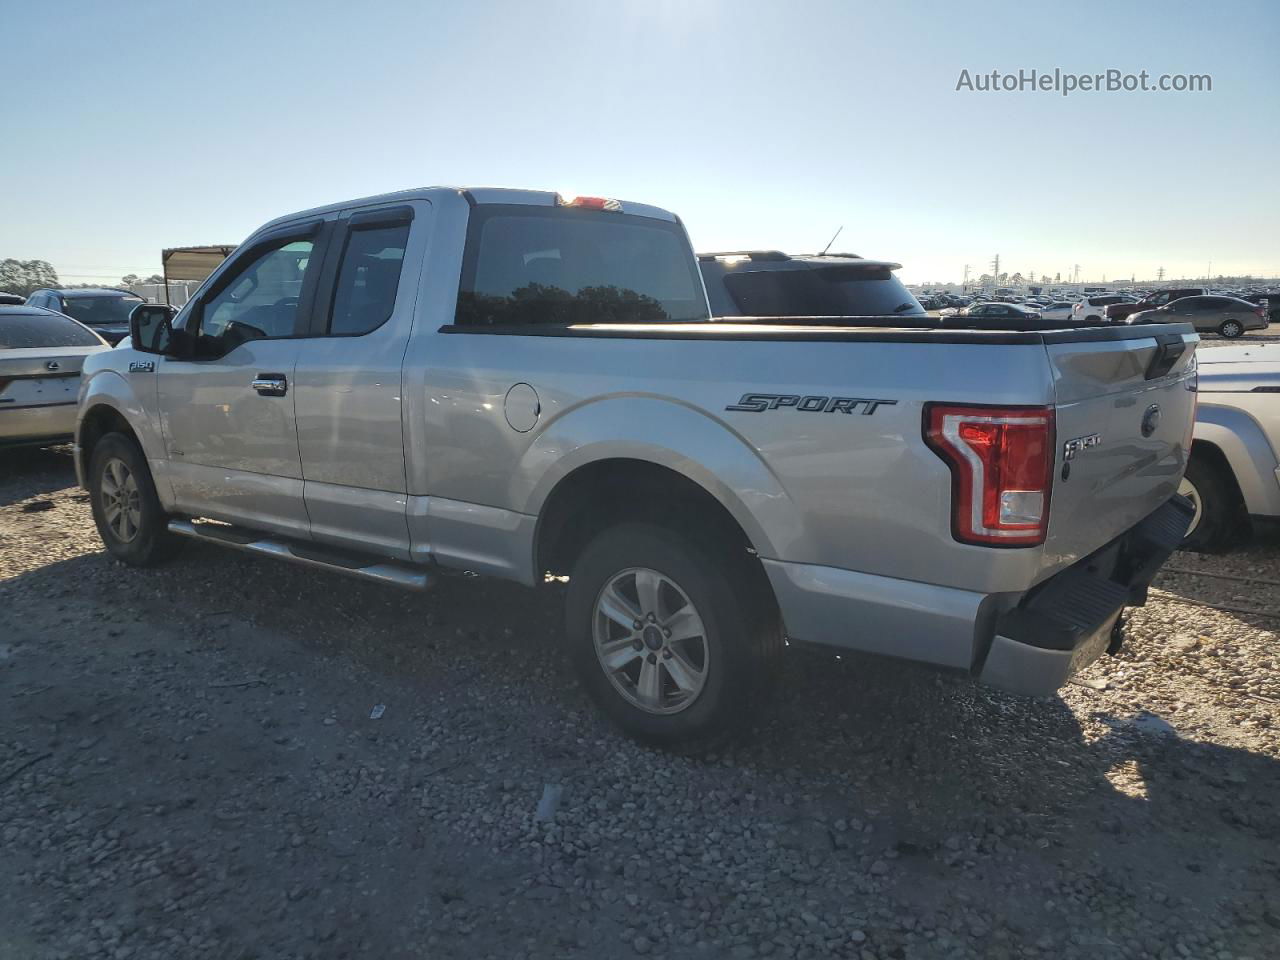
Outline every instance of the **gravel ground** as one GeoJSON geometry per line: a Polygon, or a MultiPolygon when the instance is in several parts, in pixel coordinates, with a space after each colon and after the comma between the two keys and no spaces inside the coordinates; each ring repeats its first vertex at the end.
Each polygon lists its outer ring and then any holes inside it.
{"type": "Polygon", "coordinates": [[[1280,652],[1280,538],[1264,538],[1225,559],[1178,554],[1147,607],[1132,614],[1129,644],[1051,701],[1016,699],[903,663],[789,651],[779,705],[746,741],[716,756],[683,759],[639,747],[604,726],[564,669],[557,651],[559,595],[460,577],[418,596],[196,544],[163,570],[133,571],[106,559],[64,451],[5,454],[0,462],[0,944],[0,958],[584,957],[819,957],[1270,958],[1280,956],[1280,652]],[[538,820],[539,799],[561,792],[555,816],[538,820]]]}

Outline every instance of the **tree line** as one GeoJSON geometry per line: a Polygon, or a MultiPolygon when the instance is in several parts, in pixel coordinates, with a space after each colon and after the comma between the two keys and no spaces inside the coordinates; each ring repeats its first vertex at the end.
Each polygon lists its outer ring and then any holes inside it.
{"type": "MultiPolygon", "coordinates": [[[[44,287],[68,289],[96,287],[101,284],[60,284],[57,272],[49,262],[37,259],[23,260],[8,258],[0,261],[0,291],[26,297],[36,290],[44,287]]],[[[156,274],[143,278],[136,274],[130,273],[121,278],[118,285],[128,287],[138,284],[161,284],[165,281],[162,275],[156,274]]]]}

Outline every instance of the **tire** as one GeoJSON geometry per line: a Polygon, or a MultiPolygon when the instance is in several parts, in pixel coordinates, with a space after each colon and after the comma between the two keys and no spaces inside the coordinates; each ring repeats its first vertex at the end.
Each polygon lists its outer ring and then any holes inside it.
{"type": "Polygon", "coordinates": [[[628,522],[604,529],[582,550],[572,570],[566,600],[568,658],[587,692],[617,726],[634,738],[657,745],[691,751],[707,749],[743,727],[768,693],[783,647],[782,627],[766,577],[758,564],[709,538],[693,539],[655,523],[628,522]],[[612,670],[604,665],[610,655],[612,670]]]}
{"type": "Polygon", "coordinates": [[[1219,334],[1225,338],[1230,339],[1234,339],[1243,335],[1244,331],[1244,326],[1238,321],[1233,319],[1229,319],[1222,322],[1218,329],[1219,334]]]}
{"type": "Polygon", "coordinates": [[[1085,319],[1090,322],[1100,322],[1103,318],[1098,315],[1088,315],[1085,319]]]}
{"type": "Polygon", "coordinates": [[[1189,462],[1185,476],[1179,488],[1179,493],[1189,497],[1196,507],[1196,513],[1182,543],[1184,549],[1208,553],[1224,551],[1234,542],[1240,523],[1240,512],[1231,485],[1218,466],[1203,457],[1193,456],[1189,462]]]}
{"type": "Polygon", "coordinates": [[[168,531],[168,518],[160,504],[145,456],[133,439],[120,433],[111,433],[100,438],[93,448],[88,477],[92,514],[102,541],[112,556],[128,564],[141,567],[157,565],[171,558],[181,548],[182,540],[168,531]]]}

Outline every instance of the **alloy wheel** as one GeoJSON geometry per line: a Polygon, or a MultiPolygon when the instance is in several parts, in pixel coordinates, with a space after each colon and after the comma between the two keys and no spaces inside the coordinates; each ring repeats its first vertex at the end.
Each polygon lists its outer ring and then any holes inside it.
{"type": "Polygon", "coordinates": [[[112,457],[104,465],[100,484],[101,502],[104,518],[113,535],[122,543],[133,542],[141,526],[141,499],[136,480],[129,467],[122,459],[112,457]]]}
{"type": "Polygon", "coordinates": [[[693,705],[706,684],[711,659],[702,618],[685,591],[672,578],[646,567],[624,569],[611,578],[598,593],[593,612],[592,627],[595,651],[600,665],[617,691],[632,705],[651,714],[675,714],[693,705]]]}

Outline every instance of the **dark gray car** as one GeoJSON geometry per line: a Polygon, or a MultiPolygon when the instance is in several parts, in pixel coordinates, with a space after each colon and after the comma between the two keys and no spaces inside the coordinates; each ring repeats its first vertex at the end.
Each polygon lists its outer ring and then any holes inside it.
{"type": "Polygon", "coordinates": [[[113,346],[129,334],[129,316],[134,307],[145,302],[144,298],[127,290],[111,288],[67,288],[63,289],[41,288],[31,294],[26,301],[27,305],[59,312],[89,327],[113,346]]]}
{"type": "Polygon", "coordinates": [[[1215,332],[1227,338],[1239,338],[1245,331],[1266,329],[1270,324],[1263,307],[1238,298],[1212,295],[1201,295],[1181,298],[1157,309],[1141,311],[1125,318],[1125,323],[1191,322],[1198,332],[1215,332]]]}

